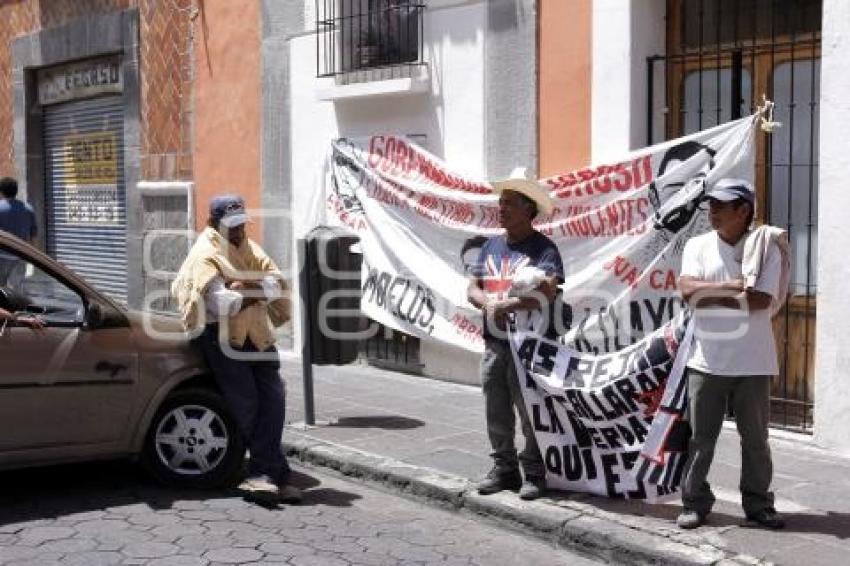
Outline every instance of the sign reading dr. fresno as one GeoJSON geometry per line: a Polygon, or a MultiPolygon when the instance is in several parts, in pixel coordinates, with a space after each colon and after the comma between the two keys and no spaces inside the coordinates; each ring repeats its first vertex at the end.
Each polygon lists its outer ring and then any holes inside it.
{"type": "Polygon", "coordinates": [[[76,62],[39,70],[37,76],[39,104],[45,105],[85,98],[107,93],[121,93],[123,89],[123,78],[119,57],[110,57],[76,62]]]}

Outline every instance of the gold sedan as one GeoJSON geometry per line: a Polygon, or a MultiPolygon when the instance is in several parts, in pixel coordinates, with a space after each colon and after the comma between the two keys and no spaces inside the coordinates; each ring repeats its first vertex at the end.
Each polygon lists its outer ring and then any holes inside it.
{"type": "Polygon", "coordinates": [[[241,470],[246,446],[199,353],[195,351],[177,318],[129,310],[102,294],[66,267],[19,239],[0,231],[0,255],[22,262],[23,279],[0,282],[0,350],[0,469],[104,458],[127,457],[139,458],[147,469],[162,482],[183,487],[214,487],[234,482],[241,470]]]}

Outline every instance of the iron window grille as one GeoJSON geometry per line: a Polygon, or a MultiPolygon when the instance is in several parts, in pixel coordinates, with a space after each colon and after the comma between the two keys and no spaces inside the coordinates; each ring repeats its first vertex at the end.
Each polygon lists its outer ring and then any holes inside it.
{"type": "Polygon", "coordinates": [[[419,375],[423,373],[424,364],[420,361],[420,346],[421,342],[419,338],[390,328],[371,320],[372,327],[376,330],[371,337],[361,342],[360,347],[361,357],[367,364],[390,370],[419,375]]]}
{"type": "Polygon", "coordinates": [[[316,61],[318,77],[335,77],[357,71],[415,66],[423,64],[423,18],[425,6],[423,0],[315,0],[316,28],[316,61]]]}
{"type": "Polygon", "coordinates": [[[814,366],[817,283],[818,135],[819,121],[822,0],[667,0],[667,53],[647,58],[647,144],[692,133],[752,113],[763,94],[776,103],[775,119],[784,125],[769,136],[756,136],[756,219],[786,228],[792,248],[791,291],[785,306],[773,320],[780,365],[779,377],[771,382],[771,426],[811,433],[814,404],[814,366]]]}

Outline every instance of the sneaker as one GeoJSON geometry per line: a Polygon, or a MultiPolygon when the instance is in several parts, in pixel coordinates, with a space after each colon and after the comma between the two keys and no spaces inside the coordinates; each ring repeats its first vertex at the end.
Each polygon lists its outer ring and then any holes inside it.
{"type": "Polygon", "coordinates": [[[684,529],[694,529],[704,524],[706,519],[707,514],[702,513],[692,510],[684,509],[677,518],[676,522],[678,527],[684,529]]]}
{"type": "Polygon", "coordinates": [[[545,487],[545,480],[538,478],[526,478],[524,482],[523,482],[519,491],[519,497],[523,500],[533,500],[538,498],[543,494],[545,487]]]}
{"type": "Polygon", "coordinates": [[[781,529],[785,527],[785,522],[779,515],[774,508],[770,507],[762,510],[756,513],[747,515],[746,518],[745,526],[750,527],[762,527],[770,529],[781,529]]]}
{"type": "Polygon", "coordinates": [[[278,500],[284,503],[291,504],[297,504],[301,503],[303,497],[302,492],[300,489],[290,484],[285,484],[279,487],[279,491],[278,500]]]}
{"type": "Polygon", "coordinates": [[[237,488],[246,498],[268,501],[278,500],[280,493],[280,488],[273,482],[269,476],[265,475],[253,476],[247,478],[240,483],[237,488]]]}
{"type": "Polygon", "coordinates": [[[522,484],[522,478],[518,470],[503,472],[493,467],[484,479],[479,482],[477,486],[478,493],[482,495],[488,495],[496,493],[503,490],[508,490],[515,491],[519,490],[522,484]]]}

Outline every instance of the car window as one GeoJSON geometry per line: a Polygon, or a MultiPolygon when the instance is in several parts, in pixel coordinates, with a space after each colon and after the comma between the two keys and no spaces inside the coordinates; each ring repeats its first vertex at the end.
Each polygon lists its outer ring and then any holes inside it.
{"type": "Polygon", "coordinates": [[[0,248],[0,301],[7,304],[0,305],[7,310],[38,315],[49,325],[80,325],[85,319],[85,307],[83,299],[77,291],[30,261],[9,251],[0,248]]]}

